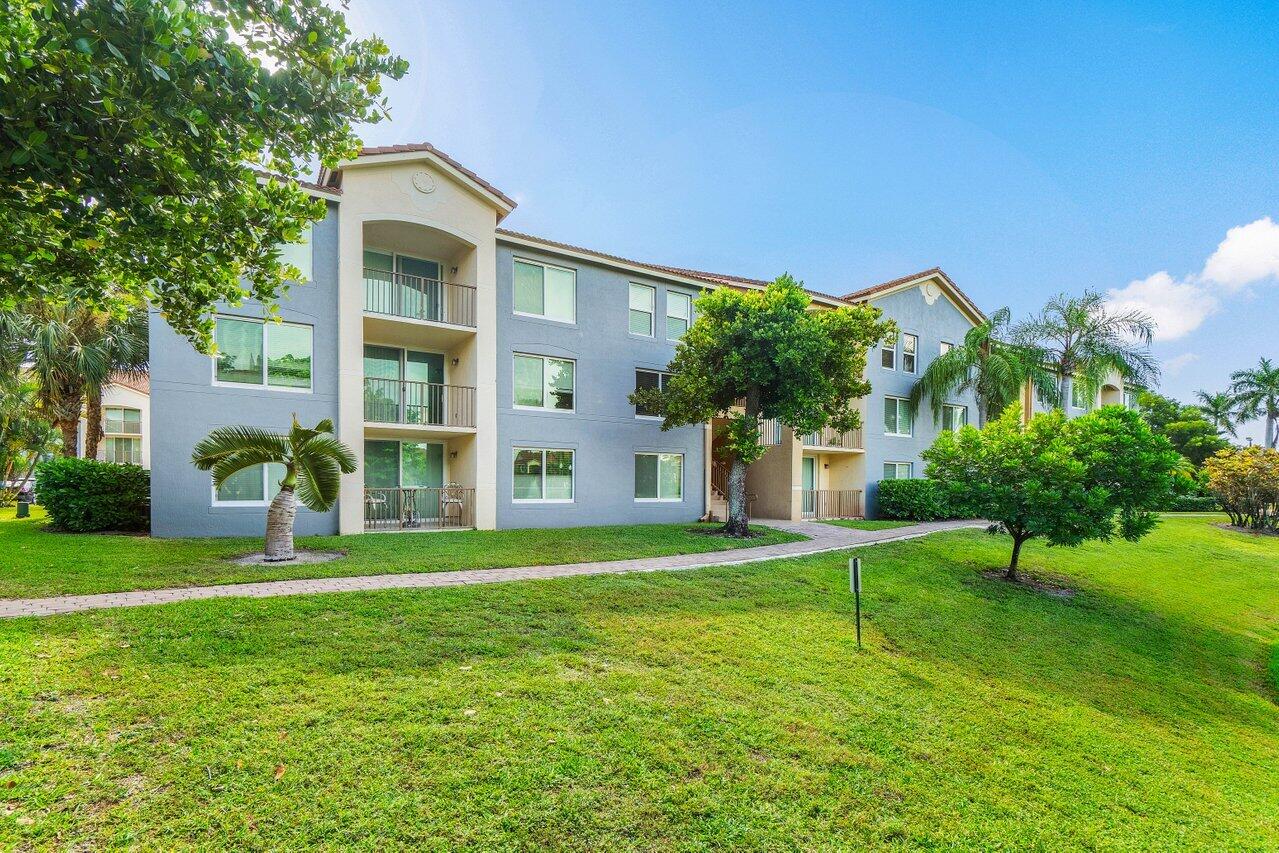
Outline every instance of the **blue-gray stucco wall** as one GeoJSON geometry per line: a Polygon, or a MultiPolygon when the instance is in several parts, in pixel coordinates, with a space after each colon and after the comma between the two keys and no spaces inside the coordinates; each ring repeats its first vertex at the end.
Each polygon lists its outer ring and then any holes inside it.
{"type": "MultiPolygon", "coordinates": [[[[186,339],[176,334],[155,311],[150,316],[151,377],[151,438],[152,534],[161,537],[194,536],[259,536],[264,535],[266,507],[213,507],[210,476],[195,469],[189,462],[193,446],[214,427],[243,424],[278,431],[287,430],[294,412],[305,425],[327,418],[338,419],[338,206],[330,202],[326,218],[314,224],[311,244],[313,253],[312,282],[293,287],[280,303],[279,316],[285,321],[313,325],[313,389],[309,393],[213,385],[211,358],[196,351],[186,339]]],[[[299,506],[295,529],[299,535],[336,533],[338,525],[336,509],[318,514],[299,506]]],[[[265,314],[259,303],[247,302],[240,306],[218,305],[219,314],[259,318],[265,314]]]]}
{"type": "MultiPolygon", "coordinates": [[[[928,401],[922,401],[914,421],[913,436],[903,437],[886,435],[884,427],[885,397],[909,397],[911,389],[929,363],[940,354],[941,341],[959,344],[972,324],[944,295],[938,296],[932,305],[928,304],[921,289],[915,287],[872,300],[871,304],[883,310],[885,316],[896,322],[902,334],[915,334],[919,338],[917,370],[912,374],[903,372],[899,341],[896,371],[882,368],[880,347],[873,348],[868,357],[868,377],[873,389],[866,402],[865,444],[867,486],[866,513],[869,518],[877,517],[877,492],[884,462],[913,462],[913,477],[924,476],[924,464],[919,454],[931,445],[942,430],[940,419],[934,421],[928,401]]],[[[971,391],[944,402],[967,406],[969,423],[977,424],[976,400],[971,391]]]]}
{"type": "Polygon", "coordinates": [[[500,243],[497,249],[497,527],[502,528],[547,527],[693,521],[704,513],[704,426],[693,426],[662,432],[658,421],[637,418],[626,396],[633,391],[636,368],[663,370],[674,354],[675,342],[664,339],[667,289],[696,295],[696,291],[569,258],[500,243]],[[576,325],[513,314],[513,262],[515,257],[576,269],[576,325]],[[575,409],[574,413],[517,411],[513,405],[513,356],[516,352],[576,359],[575,409]],[[512,463],[515,447],[564,448],[575,450],[575,494],[573,503],[514,503],[512,463]],[[634,500],[634,453],[646,451],[684,454],[682,501],[645,504],[634,500]],[[651,285],[656,289],[655,338],[639,337],[628,332],[629,282],[651,285]]]}

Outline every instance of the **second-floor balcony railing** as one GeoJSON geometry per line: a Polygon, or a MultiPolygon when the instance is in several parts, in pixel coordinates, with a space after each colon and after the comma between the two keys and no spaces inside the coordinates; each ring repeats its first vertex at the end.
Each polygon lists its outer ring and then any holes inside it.
{"type": "Polygon", "coordinates": [[[472,328],[476,328],[476,290],[473,286],[374,269],[364,268],[364,310],[371,312],[472,328]]]}
{"type": "Polygon", "coordinates": [[[475,428],[475,387],[391,379],[365,378],[364,383],[364,410],[366,422],[407,424],[449,427],[475,428]]]}
{"type": "Polygon", "coordinates": [[[862,433],[861,429],[845,431],[839,431],[829,427],[816,432],[802,436],[803,446],[822,448],[851,449],[863,449],[862,433]]]}

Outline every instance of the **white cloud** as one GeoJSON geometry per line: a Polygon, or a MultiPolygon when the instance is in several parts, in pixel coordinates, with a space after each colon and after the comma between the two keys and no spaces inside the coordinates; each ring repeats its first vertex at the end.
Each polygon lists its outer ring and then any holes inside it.
{"type": "Polygon", "coordinates": [[[1212,256],[1206,261],[1201,278],[1214,282],[1229,292],[1237,291],[1251,284],[1269,278],[1279,278],[1279,225],[1268,216],[1245,225],[1231,228],[1212,256]]]}
{"type": "Polygon", "coordinates": [[[1187,352],[1171,358],[1163,362],[1162,366],[1164,374],[1168,376],[1177,376],[1186,366],[1199,360],[1199,353],[1187,352]]]}
{"type": "Polygon", "coordinates": [[[1149,315],[1157,323],[1156,335],[1161,340],[1177,339],[1196,330],[1208,316],[1217,310],[1219,303],[1217,297],[1192,277],[1180,280],[1174,278],[1165,270],[1143,279],[1133,281],[1123,288],[1111,288],[1108,293],[1108,303],[1117,311],[1136,309],[1149,315]]]}

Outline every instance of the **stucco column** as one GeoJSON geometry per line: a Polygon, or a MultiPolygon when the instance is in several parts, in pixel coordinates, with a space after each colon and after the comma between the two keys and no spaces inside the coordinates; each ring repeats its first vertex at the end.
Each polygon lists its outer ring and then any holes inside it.
{"type": "Polygon", "coordinates": [[[352,203],[339,210],[338,343],[338,437],[354,451],[357,458],[357,471],[342,476],[339,497],[339,533],[344,534],[362,533],[364,512],[363,491],[364,473],[363,364],[363,219],[352,203]]]}

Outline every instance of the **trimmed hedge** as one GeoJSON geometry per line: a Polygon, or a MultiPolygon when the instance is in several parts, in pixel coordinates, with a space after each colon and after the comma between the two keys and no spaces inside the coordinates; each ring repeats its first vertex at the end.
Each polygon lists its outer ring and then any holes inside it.
{"type": "Polygon", "coordinates": [[[1222,510],[1221,504],[1216,497],[1212,496],[1174,496],[1164,508],[1167,512],[1216,512],[1222,510]]]}
{"type": "Polygon", "coordinates": [[[40,464],[37,468],[38,501],[46,509],[56,528],[69,532],[124,531],[144,531],[149,528],[150,508],[150,476],[148,471],[136,465],[117,464],[77,458],[57,458],[40,464]]]}
{"type": "Polygon", "coordinates": [[[887,519],[922,521],[944,520],[954,517],[951,511],[947,494],[937,482],[927,479],[880,480],[877,496],[878,516],[887,519]]]}

